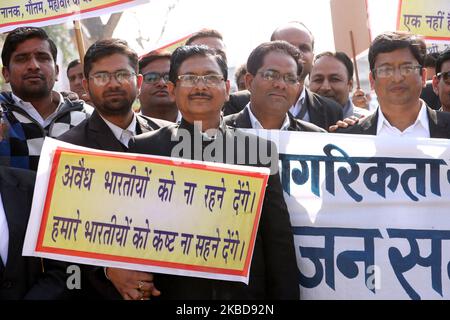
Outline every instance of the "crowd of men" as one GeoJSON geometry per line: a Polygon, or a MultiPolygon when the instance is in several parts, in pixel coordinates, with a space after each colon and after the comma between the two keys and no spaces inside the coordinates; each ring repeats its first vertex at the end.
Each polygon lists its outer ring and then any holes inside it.
{"type": "Polygon", "coordinates": [[[425,65],[426,47],[421,38],[410,33],[386,32],[376,37],[369,48],[370,82],[377,96],[379,108],[370,113],[364,92],[357,91],[352,98],[354,69],[352,62],[344,52],[326,52],[314,55],[314,36],[302,22],[291,22],[276,29],[268,40],[255,48],[235,77],[240,90],[231,94],[226,55],[226,47],[220,32],[213,30],[201,30],[173,52],[153,51],[139,58],[123,39],[108,39],[97,41],[86,51],[83,64],[78,60],[71,62],[67,69],[71,92],[58,92],[53,89],[59,73],[56,46],[43,29],[35,27],[20,27],[8,33],[2,51],[3,76],[12,91],[0,93],[1,112],[0,180],[0,299],[122,299],[133,300],[160,299],[300,299],[299,276],[290,221],[278,174],[278,156],[274,144],[239,129],[244,128],[318,132],[325,134],[329,132],[405,137],[450,138],[450,75],[450,50],[442,52],[436,59],[431,86],[441,105],[429,105],[420,97],[428,79],[425,65]],[[66,285],[68,263],[22,256],[22,249],[32,201],[35,176],[43,141],[46,136],[81,146],[109,151],[141,153],[244,165],[271,167],[271,173],[265,195],[252,260],[248,285],[243,283],[82,265],[82,285],[80,290],[69,290],[66,285]],[[234,157],[208,157],[208,153],[192,151],[180,154],[173,153],[177,143],[174,139],[183,129],[193,135],[197,131],[204,139],[201,151],[213,145],[228,146],[230,141],[244,141],[234,138],[246,135],[249,144],[241,145],[233,144],[234,152],[245,155],[238,160],[234,157]],[[249,145],[266,146],[272,160],[268,163],[260,159],[250,161],[249,145]],[[141,104],[137,114],[132,107],[137,98],[141,104]]]}

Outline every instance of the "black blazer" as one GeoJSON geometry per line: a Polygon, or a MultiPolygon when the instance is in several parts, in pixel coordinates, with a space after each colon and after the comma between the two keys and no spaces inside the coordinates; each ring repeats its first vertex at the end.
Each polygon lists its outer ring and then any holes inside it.
{"type": "MultiPolygon", "coordinates": [[[[97,111],[93,111],[92,116],[57,138],[60,140],[77,145],[101,150],[123,152],[127,151],[120,141],[116,138],[111,130],[105,122],[100,116],[97,111]]],[[[102,267],[82,265],[82,281],[81,283],[82,289],[74,291],[74,298],[79,299],[109,299],[120,300],[123,298],[111,282],[106,278],[102,267]]],[[[164,120],[151,118],[141,115],[137,115],[137,133],[143,133],[155,130],[172,123],[164,120]]]]}
{"type": "Polygon", "coordinates": [[[305,97],[304,104],[306,105],[310,118],[310,122],[328,131],[329,126],[336,124],[338,120],[343,120],[343,108],[336,102],[328,98],[321,96],[306,89],[305,92],[305,97]]]}
{"type": "MultiPolygon", "coordinates": [[[[450,139],[450,113],[443,112],[437,111],[427,107],[427,112],[429,124],[430,134],[430,138],[443,138],[450,139]]],[[[371,135],[376,135],[377,131],[378,116],[379,108],[377,111],[363,119],[358,123],[352,126],[345,128],[340,128],[335,132],[340,133],[362,134],[371,135]]]]}
{"type": "MultiPolygon", "coordinates": [[[[90,117],[82,122],[78,125],[65,133],[58,138],[59,140],[81,146],[108,151],[126,151],[126,149],[119,140],[117,140],[112,131],[98,113],[97,111],[94,111],[90,117]]],[[[137,115],[137,133],[139,134],[155,130],[173,123],[163,120],[151,118],[141,115],[137,115]]]]}
{"type": "MultiPolygon", "coordinates": [[[[323,97],[305,88],[305,104],[309,114],[310,120],[309,122],[328,131],[329,126],[336,124],[337,121],[343,119],[343,108],[337,103],[329,98],[323,97]]],[[[243,110],[250,100],[250,92],[247,90],[231,93],[230,96],[229,101],[225,103],[222,110],[224,115],[225,116],[239,112],[243,110]]]]}
{"type": "Polygon", "coordinates": [[[226,116],[240,112],[247,105],[250,100],[250,91],[246,90],[244,90],[240,91],[234,92],[229,95],[229,99],[224,105],[222,109],[223,115],[226,116]]]}
{"type": "Polygon", "coordinates": [[[420,98],[424,100],[430,108],[434,109],[435,110],[439,110],[441,106],[440,100],[438,94],[437,96],[433,90],[432,83],[432,81],[430,80],[426,82],[426,85],[422,90],[420,98]]]}
{"type": "Polygon", "coordinates": [[[0,300],[37,299],[62,299],[67,297],[66,282],[67,278],[65,264],[57,261],[50,260],[34,257],[22,256],[23,245],[31,208],[36,173],[32,171],[7,167],[0,167],[0,191],[9,231],[9,235],[8,256],[6,265],[2,273],[0,271],[0,300]]]}
{"type": "MultiPolygon", "coordinates": [[[[155,275],[155,285],[162,293],[160,299],[299,299],[299,274],[297,266],[291,226],[288,211],[284,199],[278,172],[276,171],[269,178],[265,196],[251,264],[249,286],[242,283],[159,274],[155,275]]],[[[217,143],[217,148],[223,151],[224,158],[229,163],[237,163],[236,155],[238,151],[245,152],[245,160],[238,163],[243,165],[266,166],[259,158],[251,164],[248,145],[257,146],[265,145],[271,151],[272,164],[278,167],[278,155],[274,144],[255,136],[227,126],[222,122],[219,128],[222,134],[210,143],[203,142],[203,148],[210,144],[217,143]],[[245,145],[234,145],[235,158],[227,157],[225,153],[231,149],[224,140],[237,138],[237,141],[246,141],[245,145]]],[[[186,129],[194,136],[194,127],[183,119],[180,124],[176,124],[145,134],[137,136],[130,147],[130,152],[141,153],[147,153],[164,156],[171,156],[171,152],[177,143],[177,137],[182,136],[178,129],[186,129]]],[[[204,155],[200,155],[201,160],[214,161],[208,152],[204,155]]],[[[192,141],[190,159],[194,158],[192,153],[194,142],[192,141]]],[[[185,158],[181,151],[180,157],[185,158]]]]}
{"type": "MultiPolygon", "coordinates": [[[[237,113],[224,117],[224,122],[229,126],[236,128],[252,128],[250,117],[247,107],[242,110],[238,113],[237,113]]],[[[288,113],[290,124],[288,131],[295,131],[318,132],[326,132],[325,130],[311,123],[298,119],[294,118],[290,113],[288,113]]]]}

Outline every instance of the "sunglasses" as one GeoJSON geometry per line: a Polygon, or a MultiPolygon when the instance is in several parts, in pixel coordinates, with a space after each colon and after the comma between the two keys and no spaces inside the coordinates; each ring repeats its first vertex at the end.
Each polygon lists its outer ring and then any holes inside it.
{"type": "Polygon", "coordinates": [[[438,79],[441,79],[442,78],[445,83],[450,85],[450,71],[446,71],[448,72],[441,72],[437,74],[436,75],[438,79]]]}

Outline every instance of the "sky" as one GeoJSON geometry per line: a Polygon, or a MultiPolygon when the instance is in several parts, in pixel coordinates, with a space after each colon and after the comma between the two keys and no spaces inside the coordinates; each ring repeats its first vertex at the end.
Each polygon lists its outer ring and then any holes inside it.
{"type": "MultiPolygon", "coordinates": [[[[325,51],[335,51],[335,47],[330,8],[330,0],[226,0],[150,0],[149,4],[140,5],[126,10],[114,34],[115,37],[124,38],[140,55],[173,42],[203,28],[211,28],[219,30],[223,35],[227,50],[228,61],[229,67],[237,67],[245,62],[251,51],[262,42],[269,41],[273,30],[289,21],[301,21],[309,28],[315,37],[315,54],[325,51]],[[139,42],[135,39],[139,38],[143,41],[139,42]],[[173,7],[169,12],[168,7],[173,7]]],[[[367,0],[370,12],[372,37],[386,30],[394,30],[397,11],[397,0],[367,0]]],[[[368,76],[368,64],[365,60],[360,67],[361,84],[364,89],[369,90],[368,76]]]]}
{"type": "MultiPolygon", "coordinates": [[[[125,10],[113,36],[127,40],[130,46],[140,55],[173,42],[203,28],[211,28],[219,30],[223,35],[227,50],[228,61],[229,67],[236,67],[246,62],[248,56],[252,50],[262,42],[269,41],[273,30],[289,21],[302,21],[312,32],[315,37],[315,53],[335,50],[330,7],[330,0],[178,0],[151,0],[146,4],[136,6],[125,10]]],[[[366,0],[371,10],[372,32],[372,37],[385,30],[394,30],[397,10],[397,0],[366,0]]],[[[102,19],[105,23],[110,15],[103,15],[102,19]]],[[[62,86],[68,80],[62,78],[62,86]]],[[[363,65],[360,71],[364,72],[363,65]]],[[[366,75],[362,75],[363,81],[366,75]]]]}
{"type": "Polygon", "coordinates": [[[115,32],[114,36],[126,38],[135,49],[141,54],[169,43],[198,30],[205,27],[217,29],[223,34],[227,49],[228,58],[230,66],[237,65],[244,63],[251,50],[262,42],[270,40],[270,35],[276,27],[289,21],[297,20],[305,23],[317,38],[316,50],[320,52],[326,50],[334,50],[334,45],[329,0],[281,0],[271,1],[265,0],[257,1],[235,0],[220,1],[216,0],[153,0],[148,4],[139,6],[127,10],[115,32]],[[139,33],[135,30],[140,30],[142,37],[148,39],[143,48],[131,37],[131,33],[139,33]],[[168,4],[175,4],[174,9],[167,15],[168,4]],[[167,21],[163,36],[160,38],[162,26],[167,21]]]}

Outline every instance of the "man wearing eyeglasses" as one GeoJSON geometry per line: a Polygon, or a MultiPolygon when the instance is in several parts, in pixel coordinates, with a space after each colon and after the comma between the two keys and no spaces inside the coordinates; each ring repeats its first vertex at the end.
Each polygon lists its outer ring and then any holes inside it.
{"type": "Polygon", "coordinates": [[[152,51],[140,58],[139,63],[139,73],[143,75],[143,81],[139,96],[140,106],[140,112],[145,116],[164,120],[172,122],[177,122],[181,120],[181,114],[177,107],[174,98],[168,93],[167,83],[169,80],[170,61],[171,53],[167,51],[152,51]]]}
{"type": "Polygon", "coordinates": [[[130,148],[130,152],[147,153],[157,155],[234,164],[272,167],[271,174],[269,178],[263,205],[251,264],[249,284],[235,282],[159,274],[155,274],[155,285],[161,292],[161,299],[191,300],[198,299],[299,299],[298,271],[289,216],[283,197],[278,171],[278,157],[275,145],[255,136],[226,126],[221,116],[221,108],[228,97],[230,85],[228,80],[227,66],[222,56],[216,51],[205,46],[183,46],[174,51],[171,58],[169,91],[174,96],[183,118],[180,123],[171,125],[154,132],[135,137],[134,142],[130,148]],[[255,152],[250,152],[250,146],[254,146],[255,152]],[[200,137],[202,141],[195,141],[196,137],[200,137]],[[262,156],[262,149],[267,152],[262,156]]]}
{"type": "MultiPolygon", "coordinates": [[[[143,76],[138,74],[138,55],[128,47],[126,41],[118,39],[108,39],[98,41],[87,50],[84,61],[84,74],[83,85],[95,108],[91,117],[63,135],[59,139],[66,142],[86,147],[104,150],[124,152],[128,150],[128,143],[134,135],[154,130],[171,123],[157,119],[151,119],[133,112],[132,105],[138,95],[143,76]]],[[[83,266],[81,298],[98,299],[146,299],[153,295],[159,294],[153,284],[153,276],[149,273],[113,268],[104,268],[83,266]]]]}
{"type": "Polygon", "coordinates": [[[440,111],[450,112],[450,49],[445,49],[438,57],[436,61],[436,74],[437,75],[433,76],[432,83],[434,92],[438,95],[440,101],[441,107],[440,111]]]}
{"type": "Polygon", "coordinates": [[[227,116],[225,120],[228,125],[239,128],[270,129],[297,131],[303,131],[324,132],[326,131],[310,123],[295,118],[288,112],[290,108],[295,102],[300,84],[299,81],[299,75],[302,71],[302,65],[299,61],[301,52],[295,47],[284,41],[273,41],[264,43],[260,45],[252,51],[247,61],[247,73],[245,76],[246,85],[251,93],[250,101],[247,105],[241,112],[227,116]]]}
{"type": "MultiPolygon", "coordinates": [[[[300,85],[298,87],[296,99],[290,108],[290,112],[295,118],[309,122],[326,130],[338,121],[343,119],[343,114],[342,109],[339,104],[332,100],[312,92],[307,87],[305,81],[311,70],[314,53],[314,37],[308,28],[302,22],[293,21],[276,29],[272,34],[270,40],[273,41],[285,41],[299,49],[301,53],[300,60],[303,66],[303,70],[299,78],[300,85]]],[[[250,99],[250,94],[247,90],[233,94],[234,98],[224,106],[224,114],[227,115],[241,111],[250,99]]]]}
{"type": "Polygon", "coordinates": [[[293,45],[302,52],[301,61],[304,67],[300,79],[300,84],[296,99],[291,107],[290,111],[294,117],[314,124],[328,131],[329,125],[334,125],[337,121],[343,119],[343,114],[342,109],[339,104],[332,100],[321,96],[309,90],[306,85],[306,79],[311,72],[314,55],[314,37],[312,33],[302,22],[297,21],[293,21],[277,28],[271,35],[271,41],[280,40],[286,41],[293,45]]]}
{"type": "Polygon", "coordinates": [[[450,114],[433,110],[419,97],[426,80],[426,69],[422,67],[426,53],[426,46],[423,40],[413,34],[401,32],[386,32],[376,37],[369,48],[369,62],[371,71],[369,75],[369,80],[377,95],[380,107],[371,115],[365,118],[354,125],[345,129],[340,128],[336,132],[345,133],[367,134],[388,137],[394,136],[403,137],[450,138],[450,114]]]}

